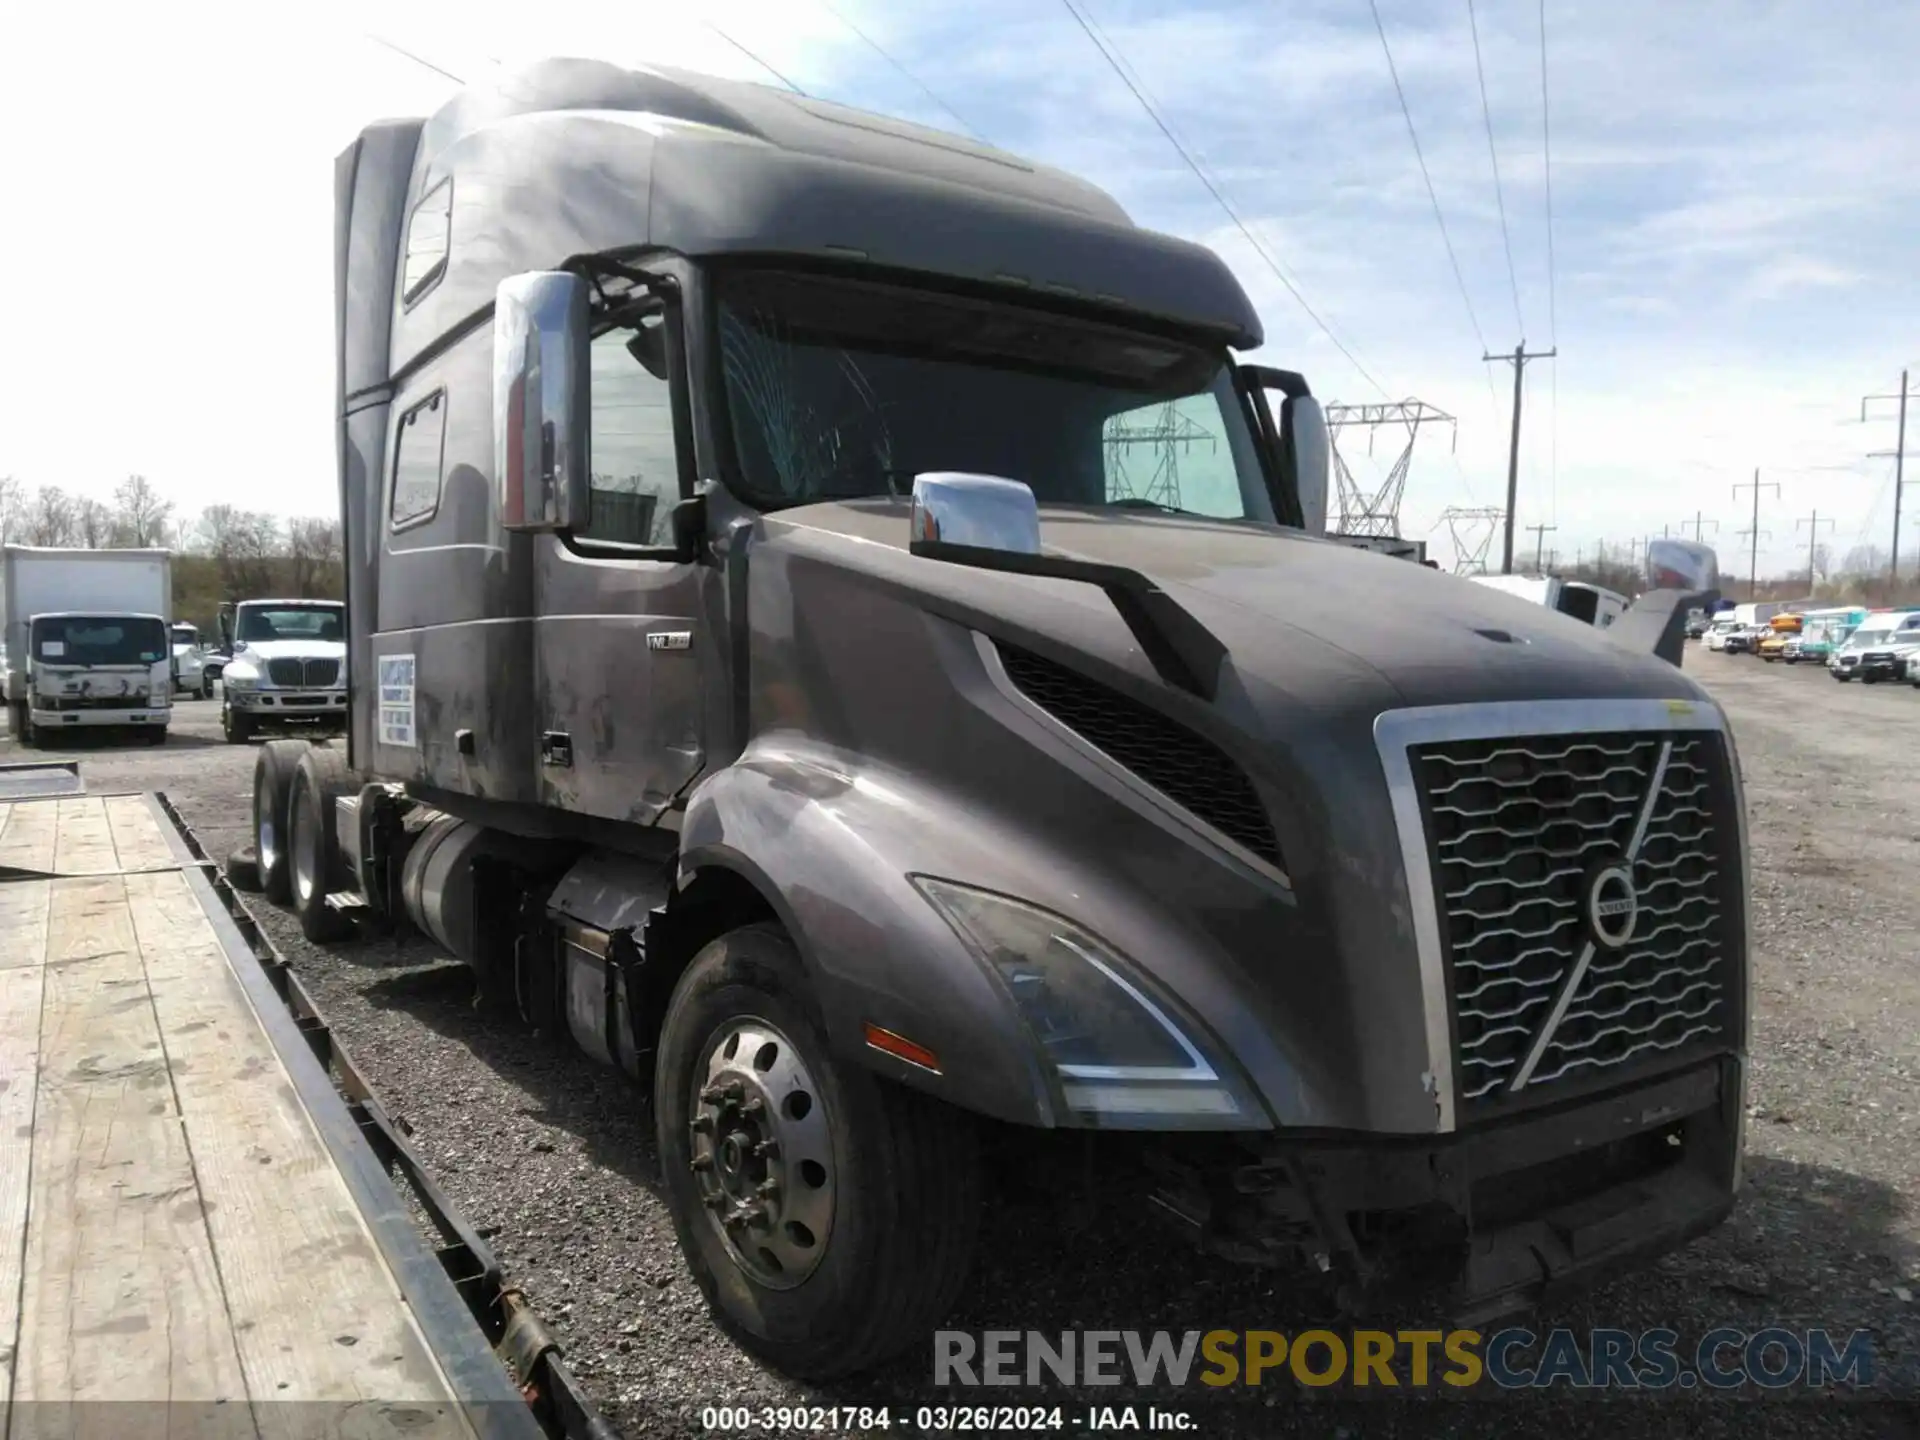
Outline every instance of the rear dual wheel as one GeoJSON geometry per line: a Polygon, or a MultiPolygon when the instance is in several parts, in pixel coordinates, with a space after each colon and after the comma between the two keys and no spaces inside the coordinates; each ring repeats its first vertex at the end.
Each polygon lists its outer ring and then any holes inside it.
{"type": "Polygon", "coordinates": [[[654,1095],[658,1148],[681,1251],[720,1323],[746,1347],[788,1375],[819,1382],[860,1371],[923,1339],[955,1300],[970,1263],[979,1210],[979,1165],[973,1128],[965,1115],[832,1055],[799,955],[780,928],[766,923],[736,930],[706,945],[677,983],[661,1036],[654,1095]]]}

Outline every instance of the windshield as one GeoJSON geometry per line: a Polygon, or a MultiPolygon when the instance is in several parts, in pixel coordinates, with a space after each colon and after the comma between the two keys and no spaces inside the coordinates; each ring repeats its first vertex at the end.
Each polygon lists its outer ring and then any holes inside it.
{"type": "Polygon", "coordinates": [[[186,646],[190,648],[198,646],[198,637],[197,630],[190,626],[175,626],[171,632],[172,644],[176,647],[186,646]]]}
{"type": "Polygon", "coordinates": [[[33,658],[51,664],[81,666],[115,666],[150,665],[169,658],[166,628],[160,620],[135,618],[48,617],[34,619],[31,629],[33,658]]]}
{"type": "Polygon", "coordinates": [[[236,639],[248,643],[284,640],[342,641],[343,637],[342,614],[337,606],[285,606],[241,607],[237,616],[236,639]]]}
{"type": "Polygon", "coordinates": [[[1863,629],[1854,631],[1849,640],[1849,648],[1863,648],[1884,643],[1890,638],[1892,632],[1887,629],[1863,629]]]}
{"type": "Polygon", "coordinates": [[[1737,621],[1719,621],[1714,624],[1712,628],[1715,633],[1726,634],[1741,628],[1737,621]]]}
{"type": "Polygon", "coordinates": [[[1027,308],[858,281],[744,269],[718,276],[720,341],[731,430],[743,497],[766,508],[833,499],[910,494],[916,473],[942,470],[991,474],[1026,482],[1041,504],[1177,510],[1223,519],[1275,519],[1246,417],[1222,354],[1178,341],[1027,308]]]}

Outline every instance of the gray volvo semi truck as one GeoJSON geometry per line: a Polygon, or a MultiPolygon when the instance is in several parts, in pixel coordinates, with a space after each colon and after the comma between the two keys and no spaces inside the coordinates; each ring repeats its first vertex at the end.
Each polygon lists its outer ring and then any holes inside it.
{"type": "Polygon", "coordinates": [[[807,1378],[853,1372],[924,1336],[960,1289],[977,1220],[983,1132],[1106,1131],[1140,1161],[1153,1197],[1211,1253],[1294,1268],[1355,1308],[1413,1289],[1464,1321],[1504,1314],[1677,1247],[1725,1217],[1739,1187],[1749,972],[1745,827],[1734,744],[1721,710],[1676,667],[1685,609],[1710,585],[1711,552],[1662,548],[1669,581],[1607,633],[1425,567],[1324,539],[1327,461],[1322,411],[1301,376],[1236,361],[1263,338],[1254,307],[1215,254],[1141,228],[1090,184],[962,139],[747,83],[558,59],[460,93],[430,118],[371,125],[337,164],[338,438],[352,680],[348,744],[262,746],[254,794],[259,879],[321,941],[360,925],[416,927],[474,968],[479,994],[649,1085],[664,1182],[686,1260],[724,1325],[775,1366],[807,1378]]]}

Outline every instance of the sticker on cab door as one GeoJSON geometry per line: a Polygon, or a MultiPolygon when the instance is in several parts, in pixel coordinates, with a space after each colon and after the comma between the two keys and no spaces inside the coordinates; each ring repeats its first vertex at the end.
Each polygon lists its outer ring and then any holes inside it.
{"type": "Polygon", "coordinates": [[[411,653],[378,657],[378,739],[382,745],[417,749],[415,722],[415,656],[411,653]]]}

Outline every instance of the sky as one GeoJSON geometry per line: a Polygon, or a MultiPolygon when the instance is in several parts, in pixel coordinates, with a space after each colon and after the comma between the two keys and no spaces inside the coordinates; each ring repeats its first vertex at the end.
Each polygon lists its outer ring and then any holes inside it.
{"type": "MultiPolygon", "coordinates": [[[[1267,335],[1259,360],[1305,371],[1322,399],[1346,403],[1417,398],[1457,418],[1420,432],[1406,484],[1401,530],[1452,559],[1443,510],[1504,502],[1513,370],[1484,351],[1557,350],[1526,367],[1516,548],[1586,556],[1703,518],[1725,568],[1745,574],[1753,492],[1732,490],[1759,471],[1762,573],[1804,564],[1811,517],[1836,553],[1891,538],[1890,404],[1860,423],[1862,396],[1895,392],[1904,364],[1920,392],[1920,85],[1920,7],[1861,0],[1547,0],[1544,110],[1540,0],[1378,0],[1379,29],[1369,0],[1072,0],[812,0],[658,5],[551,0],[534,7],[422,0],[275,8],[179,1],[141,9],[15,7],[0,42],[0,252],[10,343],[0,345],[0,474],[104,496],[128,473],[142,472],[188,512],[222,501],[297,515],[333,509],[332,161],[371,119],[429,113],[467,82],[549,54],[671,64],[774,84],[956,130],[1089,177],[1143,224],[1215,246],[1259,305],[1267,335]],[[1233,221],[1115,72],[1075,12],[1111,45],[1246,227],[1233,221]]],[[[1339,444],[1361,482],[1378,481],[1405,442],[1405,429],[1343,432],[1339,444]]],[[[1901,551],[1920,549],[1920,483],[1913,483],[1901,551]]]]}

